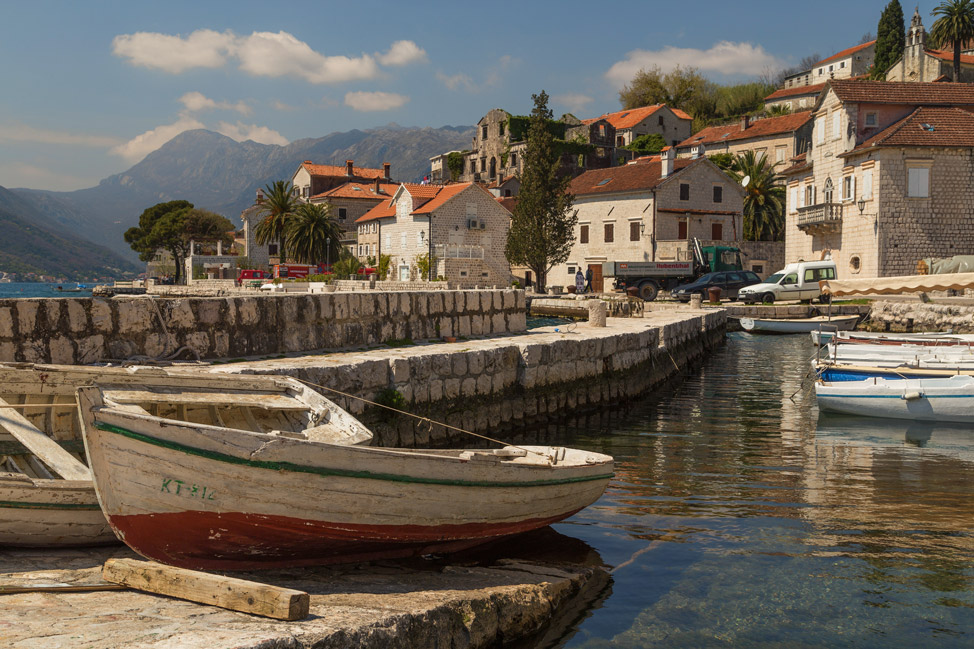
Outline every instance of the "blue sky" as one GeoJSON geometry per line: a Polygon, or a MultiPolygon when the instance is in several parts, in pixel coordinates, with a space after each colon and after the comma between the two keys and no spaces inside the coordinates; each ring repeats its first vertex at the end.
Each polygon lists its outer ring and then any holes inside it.
{"type": "MultiPolygon", "coordinates": [[[[279,144],[340,131],[385,125],[426,126],[473,124],[490,109],[499,106],[517,114],[531,111],[531,95],[544,88],[556,115],[569,111],[584,118],[619,109],[618,90],[640,66],[688,64],[718,82],[750,80],[768,69],[786,67],[815,52],[824,57],[857,43],[865,32],[874,32],[886,0],[821,0],[812,5],[781,1],[587,2],[387,2],[383,0],[332,2],[181,1],[147,2],[0,0],[0,186],[68,190],[93,186],[107,176],[124,171],[184,129],[207,128],[237,139],[279,144]]],[[[933,2],[921,2],[920,11],[929,30],[933,2]]],[[[902,3],[908,21],[915,4],[902,3]]]]}

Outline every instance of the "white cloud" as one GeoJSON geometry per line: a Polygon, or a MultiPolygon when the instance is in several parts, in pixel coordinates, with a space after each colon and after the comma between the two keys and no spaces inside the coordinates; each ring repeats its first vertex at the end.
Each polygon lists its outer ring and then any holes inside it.
{"type": "Polygon", "coordinates": [[[325,56],[315,51],[305,43],[286,32],[275,33],[257,32],[239,39],[234,52],[239,59],[241,69],[255,76],[294,76],[315,84],[332,83],[375,78],[379,71],[374,59],[367,54],[354,58],[343,56],[325,56]]]}
{"type": "Polygon", "coordinates": [[[117,56],[128,59],[135,66],[158,69],[175,74],[194,68],[221,68],[225,63],[229,52],[236,37],[229,31],[221,33],[211,30],[202,29],[195,31],[185,38],[180,36],[146,32],[116,36],[112,43],[113,53],[117,56]]]}
{"type": "Polygon", "coordinates": [[[567,93],[565,94],[555,95],[551,97],[552,103],[565,106],[573,111],[580,111],[595,99],[586,95],[575,93],[567,93]]]}
{"type": "Polygon", "coordinates": [[[252,113],[251,107],[242,101],[236,103],[224,102],[218,102],[205,96],[196,90],[183,95],[179,100],[189,112],[198,112],[203,110],[218,109],[232,110],[240,113],[246,116],[252,113]]]}
{"type": "Polygon", "coordinates": [[[278,132],[267,127],[259,126],[252,124],[244,124],[239,121],[235,124],[220,121],[217,127],[216,131],[239,142],[250,140],[263,144],[270,144],[284,146],[290,142],[278,132]]]}
{"type": "Polygon", "coordinates": [[[68,145],[101,148],[114,146],[123,142],[119,138],[104,136],[78,134],[48,129],[41,129],[19,124],[17,125],[0,125],[0,141],[23,142],[31,142],[47,144],[68,145]]]}
{"type": "Polygon", "coordinates": [[[361,91],[345,93],[344,103],[356,110],[361,111],[378,111],[389,110],[401,107],[409,101],[409,97],[395,93],[381,92],[368,92],[361,91]]]}
{"type": "Polygon", "coordinates": [[[160,126],[137,136],[129,141],[112,148],[110,152],[121,157],[131,164],[141,161],[145,156],[159,148],[167,142],[184,131],[205,128],[205,125],[194,118],[183,115],[176,123],[160,126]]]}
{"type": "Polygon", "coordinates": [[[376,57],[386,65],[397,66],[426,60],[426,52],[411,41],[395,41],[386,54],[351,56],[328,56],[315,51],[307,44],[287,32],[254,32],[247,36],[239,36],[230,31],[197,30],[186,36],[144,32],[116,36],[113,40],[113,53],[137,66],[156,69],[175,74],[194,68],[221,68],[234,57],[242,71],[255,76],[278,77],[292,76],[316,84],[334,83],[377,78],[380,69],[376,57]]]}
{"type": "Polygon", "coordinates": [[[401,40],[393,43],[387,53],[383,54],[377,54],[376,57],[381,64],[389,66],[403,66],[412,63],[419,63],[428,61],[426,52],[412,41],[406,40],[401,40]]]}
{"type": "Polygon", "coordinates": [[[464,89],[469,92],[476,90],[472,80],[467,74],[460,73],[451,76],[439,71],[434,76],[440,81],[449,89],[454,91],[462,87],[464,89]]]}
{"type": "Polygon", "coordinates": [[[628,53],[626,59],[614,63],[604,75],[620,87],[630,82],[638,71],[656,66],[668,72],[677,66],[698,68],[702,73],[712,72],[727,75],[758,75],[769,69],[778,69],[784,66],[783,62],[765,51],[762,46],[749,43],[735,43],[722,40],[706,50],[668,46],[656,51],[634,50],[628,53]]]}

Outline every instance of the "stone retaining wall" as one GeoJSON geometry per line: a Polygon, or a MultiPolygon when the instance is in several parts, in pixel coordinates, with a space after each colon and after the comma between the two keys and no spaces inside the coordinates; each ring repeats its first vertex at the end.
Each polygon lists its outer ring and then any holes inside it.
{"type": "MultiPolygon", "coordinates": [[[[617,405],[658,385],[723,340],[727,320],[723,311],[688,312],[653,321],[642,319],[609,319],[609,327],[599,328],[581,324],[532,331],[532,335],[318,357],[292,358],[223,366],[217,370],[228,372],[286,374],[315,385],[329,387],[379,403],[398,393],[406,410],[467,431],[496,435],[500,431],[546,422],[612,404],[617,405]]],[[[323,393],[362,418],[376,432],[376,444],[405,447],[470,443],[470,438],[448,428],[366,405],[357,398],[337,397],[323,389],[323,393]]]]}
{"type": "Polygon", "coordinates": [[[389,340],[421,340],[444,336],[476,336],[523,332],[526,328],[524,291],[508,290],[355,293],[351,292],[299,295],[262,295],[249,297],[169,298],[159,297],[0,299],[0,361],[46,362],[72,364],[86,364],[110,359],[121,360],[137,357],[162,358],[181,350],[180,358],[191,358],[194,353],[205,359],[226,358],[374,346],[389,340]]]}
{"type": "Polygon", "coordinates": [[[875,301],[865,328],[875,331],[918,332],[951,331],[955,333],[974,333],[974,306],[915,302],[895,302],[875,301]]]}

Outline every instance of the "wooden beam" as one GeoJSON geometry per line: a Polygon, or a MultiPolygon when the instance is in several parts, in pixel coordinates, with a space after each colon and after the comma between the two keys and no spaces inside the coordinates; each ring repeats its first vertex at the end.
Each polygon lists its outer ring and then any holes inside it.
{"type": "Polygon", "coordinates": [[[0,429],[5,430],[28,449],[62,478],[74,480],[92,480],[90,470],[83,464],[58,445],[58,443],[37,428],[20,413],[9,407],[7,402],[0,397],[0,429]]]}
{"type": "Polygon", "coordinates": [[[103,580],[123,585],[137,590],[174,597],[236,611],[284,620],[292,621],[305,618],[309,614],[310,600],[308,593],[296,590],[203,572],[174,567],[155,562],[118,558],[106,561],[103,568],[103,580]]]}

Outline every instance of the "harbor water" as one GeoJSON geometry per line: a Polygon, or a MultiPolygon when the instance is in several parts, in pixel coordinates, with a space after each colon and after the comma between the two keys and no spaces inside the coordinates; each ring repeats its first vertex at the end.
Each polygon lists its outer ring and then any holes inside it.
{"type": "Polygon", "coordinates": [[[565,647],[758,647],[972,647],[974,639],[974,429],[956,426],[819,416],[807,374],[815,350],[808,336],[757,336],[733,332],[724,346],[681,382],[631,408],[578,420],[559,432],[560,442],[614,455],[617,475],[600,502],[554,528],[563,535],[584,541],[612,570],[612,583],[558,642],[565,647]]]}

